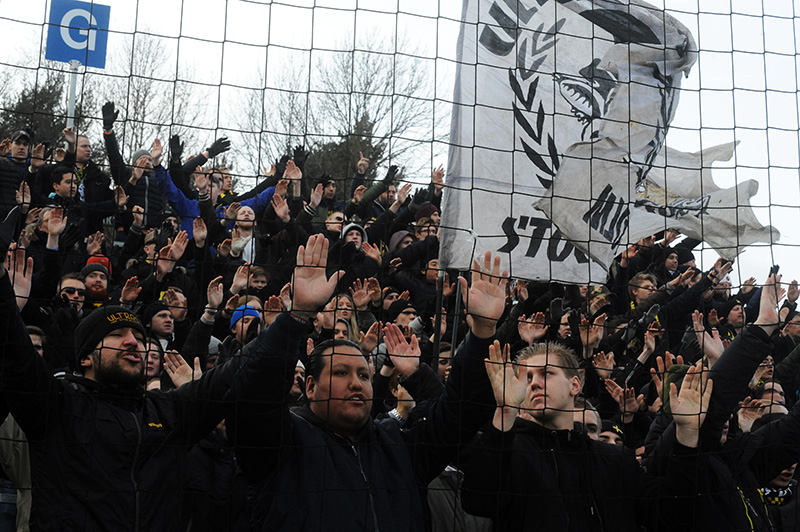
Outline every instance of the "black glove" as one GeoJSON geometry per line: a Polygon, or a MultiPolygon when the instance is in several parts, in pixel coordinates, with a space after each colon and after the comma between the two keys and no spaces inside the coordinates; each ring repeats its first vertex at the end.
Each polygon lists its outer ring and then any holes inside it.
{"type": "Polygon", "coordinates": [[[172,160],[176,162],[180,162],[183,154],[185,143],[180,142],[180,138],[177,134],[170,137],[169,144],[170,151],[172,160]]]}
{"type": "Polygon", "coordinates": [[[303,145],[299,145],[295,146],[293,154],[293,160],[296,165],[302,170],[307,159],[311,152],[306,151],[303,145]]]}
{"type": "Polygon", "coordinates": [[[19,206],[16,206],[11,209],[4,220],[0,224],[0,257],[5,258],[7,250],[14,239],[16,234],[17,223],[21,213],[19,206]]]}
{"type": "Polygon", "coordinates": [[[384,183],[390,184],[390,183],[394,181],[394,179],[398,172],[398,167],[395,165],[391,165],[388,170],[387,173],[386,177],[383,179],[384,183]]]}
{"type": "Polygon", "coordinates": [[[408,208],[411,213],[415,213],[421,209],[424,206],[429,203],[427,200],[427,189],[419,188],[413,196],[408,208]]]}
{"type": "Polygon", "coordinates": [[[118,116],[119,112],[115,110],[115,104],[112,102],[107,102],[102,106],[103,127],[105,131],[110,131],[113,129],[113,125],[116,120],[118,116]]]}
{"type": "Polygon", "coordinates": [[[223,137],[214,141],[214,142],[211,146],[207,148],[208,157],[213,158],[220,154],[230,150],[231,144],[227,137],[223,137]]]}

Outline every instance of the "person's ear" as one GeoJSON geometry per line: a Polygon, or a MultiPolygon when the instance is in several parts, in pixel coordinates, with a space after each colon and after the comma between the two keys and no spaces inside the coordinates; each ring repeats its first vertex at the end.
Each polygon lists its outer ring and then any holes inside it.
{"type": "Polygon", "coordinates": [[[316,383],[314,377],[310,375],[306,377],[305,384],[306,392],[306,396],[309,400],[313,400],[316,389],[316,383]]]}

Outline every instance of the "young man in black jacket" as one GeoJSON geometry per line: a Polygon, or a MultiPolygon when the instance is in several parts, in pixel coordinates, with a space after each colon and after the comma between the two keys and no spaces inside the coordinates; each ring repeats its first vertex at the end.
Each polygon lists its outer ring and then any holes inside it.
{"type": "Polygon", "coordinates": [[[573,427],[574,403],[582,387],[576,355],[570,349],[556,343],[542,343],[523,349],[513,365],[508,363],[510,348],[502,350],[498,341],[490,349],[491,362],[486,362],[497,403],[492,425],[482,436],[464,470],[463,507],[470,514],[493,518],[496,531],[560,530],[569,531],[639,531],[643,525],[651,530],[691,530],[690,512],[666,511],[664,496],[675,499],[696,493],[703,475],[698,470],[698,436],[711,394],[711,380],[702,391],[701,365],[690,369],[678,395],[672,388],[671,403],[677,427],[677,443],[672,454],[668,474],[661,478],[646,475],[633,456],[622,447],[595,441],[573,427]]]}
{"type": "MultiPolygon", "coordinates": [[[[329,246],[324,236],[315,234],[298,252],[293,289],[293,311],[282,315],[253,342],[230,393],[238,408],[227,416],[229,437],[236,441],[238,462],[249,481],[255,485],[254,530],[286,531],[363,530],[399,531],[424,530],[422,499],[419,492],[455,458],[459,445],[468,441],[494,410],[491,388],[482,363],[505,305],[506,274],[500,276],[499,259],[493,263],[488,252],[482,269],[476,265],[470,290],[462,278],[462,287],[472,319],[471,332],[456,358],[441,398],[428,402],[416,423],[402,431],[394,419],[375,421],[369,416],[373,395],[371,367],[358,346],[343,340],[318,345],[306,366],[306,389],[311,406],[289,411],[288,393],[293,382],[296,363],[310,320],[332,295],[339,273],[328,279],[325,270],[329,246]]],[[[406,377],[402,384],[414,397],[425,373],[420,370],[418,347],[401,340],[388,346],[396,367],[406,377]]]]}

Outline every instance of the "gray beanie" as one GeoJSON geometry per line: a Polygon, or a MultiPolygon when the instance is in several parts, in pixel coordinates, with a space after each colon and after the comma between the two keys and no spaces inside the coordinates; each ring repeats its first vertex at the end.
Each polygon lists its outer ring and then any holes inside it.
{"type": "Polygon", "coordinates": [[[142,148],[134,152],[131,159],[131,165],[134,166],[140,157],[147,155],[151,155],[151,154],[150,150],[142,148]]]}

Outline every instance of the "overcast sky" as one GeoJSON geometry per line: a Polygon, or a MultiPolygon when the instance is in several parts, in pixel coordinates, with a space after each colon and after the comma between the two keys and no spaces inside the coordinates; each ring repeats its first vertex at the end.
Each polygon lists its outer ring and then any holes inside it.
{"type": "MultiPolygon", "coordinates": [[[[697,63],[683,86],[681,101],[667,141],[669,146],[689,152],[728,141],[741,141],[734,160],[714,171],[715,179],[720,186],[732,186],[739,180],[754,178],[760,182],[756,212],[762,222],[774,225],[783,233],[780,244],[746,250],[739,262],[744,278],[753,275],[763,280],[765,268],[774,261],[782,265],[784,274],[800,278],[800,272],[793,272],[800,256],[795,247],[800,245],[800,178],[798,168],[797,30],[796,3],[789,0],[698,0],[668,0],[665,7],[691,30],[701,50],[697,63]]],[[[452,97],[455,53],[461,7],[461,0],[305,0],[289,0],[280,2],[225,0],[109,0],[101,3],[111,5],[110,55],[138,32],[150,32],[169,54],[168,66],[154,73],[155,77],[170,81],[184,75],[189,81],[212,85],[217,99],[229,98],[243,87],[272,88],[278,78],[275,68],[290,61],[297,65],[312,64],[312,70],[298,69],[297,76],[314,89],[313,64],[327,54],[353,47],[363,49],[372,31],[391,39],[406,36],[426,59],[420,65],[435,74],[434,96],[441,110],[452,97]]],[[[0,45],[5,52],[3,62],[12,67],[29,68],[43,46],[49,2],[43,0],[0,0],[0,45]]],[[[224,131],[231,120],[218,105],[210,104],[202,125],[224,131]]],[[[442,146],[424,149],[432,165],[447,164],[442,146]]],[[[108,63],[105,74],[127,76],[126,64],[108,63]]]]}

